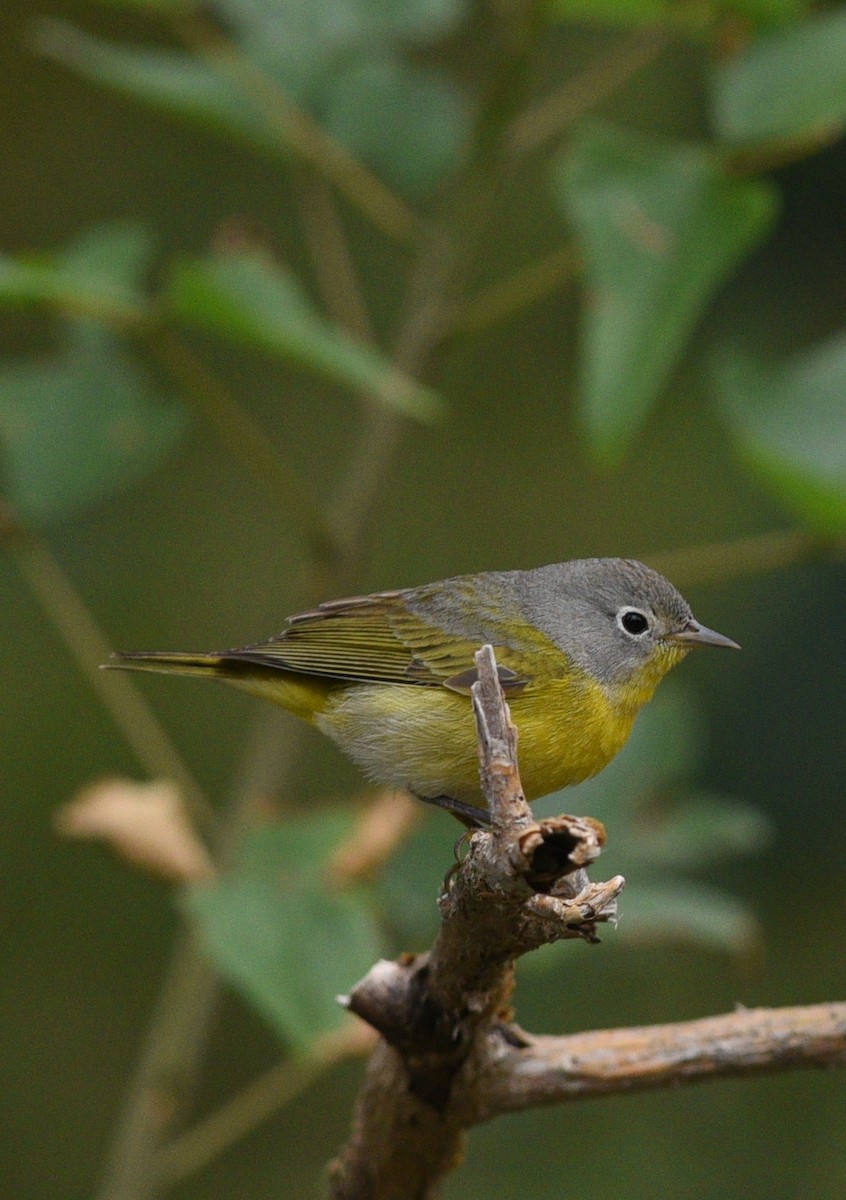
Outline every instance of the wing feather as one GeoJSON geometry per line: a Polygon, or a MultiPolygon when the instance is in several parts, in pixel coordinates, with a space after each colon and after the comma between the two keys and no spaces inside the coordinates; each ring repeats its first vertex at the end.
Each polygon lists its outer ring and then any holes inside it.
{"type": "MultiPolygon", "coordinates": [[[[405,600],[413,593],[397,591],[332,601],[290,618],[287,630],[273,639],[223,653],[224,658],[333,679],[377,683],[451,687],[455,690],[469,690],[475,652],[486,638],[480,633],[479,640],[453,635],[411,610],[405,600]]],[[[515,654],[513,645],[495,645],[504,687],[524,687],[532,678],[526,671],[525,652],[515,654]]]]}

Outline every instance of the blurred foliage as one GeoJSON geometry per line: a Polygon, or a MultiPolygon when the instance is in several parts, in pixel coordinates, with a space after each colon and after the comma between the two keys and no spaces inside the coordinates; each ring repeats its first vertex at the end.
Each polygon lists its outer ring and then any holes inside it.
{"type": "Polygon", "coordinates": [[[731,61],[717,69],[713,79],[713,106],[716,131],[728,141],[755,145],[771,141],[811,139],[822,141],[839,137],[846,121],[846,12],[834,9],[780,30],[753,42],[731,61]]]}
{"type": "Polygon", "coordinates": [[[659,396],[709,298],[740,257],[767,233],[773,219],[773,189],[757,181],[732,180],[712,154],[687,146],[668,146],[610,128],[586,125],[561,160],[561,189],[586,259],[585,278],[594,298],[583,317],[584,331],[582,401],[586,430],[598,454],[619,456],[659,396]]]}
{"type": "Polygon", "coordinates": [[[846,407],[846,339],[839,335],[785,363],[775,365],[759,361],[746,351],[726,347],[715,353],[715,385],[724,405],[732,433],[756,473],[800,520],[826,534],[842,533],[846,526],[846,407]]]}
{"type": "MultiPolygon", "coordinates": [[[[825,296],[804,340],[794,333],[809,305],[771,257],[790,220],[812,245],[818,172],[844,170],[846,9],[785,0],[671,4],[662,0],[561,0],[500,6],[445,0],[102,0],[98,7],[46,1],[21,9],[16,86],[35,68],[51,83],[39,120],[46,129],[68,93],[81,110],[118,104],[108,146],[71,142],[67,179],[79,174],[100,199],[31,216],[24,198],[0,260],[0,299],[11,348],[0,367],[0,478],[4,540],[11,557],[86,674],[96,666],[89,617],[56,619],[55,580],[64,553],[92,610],[134,644],[177,609],[200,629],[268,618],[353,586],[396,582],[371,576],[371,562],[415,576],[495,565],[484,556],[642,550],[669,535],[722,541],[789,515],[795,557],[842,556],[846,508],[846,360],[842,298],[825,296]],[[246,466],[265,489],[259,502],[239,492],[232,464],[246,466]],[[182,160],[190,182],[187,201],[171,184],[182,160]],[[812,181],[797,207],[791,188],[803,170],[812,181]],[[133,183],[140,161],[162,192],[133,183]],[[116,205],[104,180],[130,179],[116,205]]],[[[301,780],[267,748],[294,735],[267,726],[246,737],[237,710],[229,738],[209,735],[212,708],[174,691],[172,725],[197,767],[228,849],[219,881],[188,889],[177,907],[223,978],[266,1020],[293,1060],[322,1062],[326,1037],[348,1029],[334,1000],[380,955],[424,946],[435,930],[437,887],[450,862],[441,821],[426,820],[372,879],[329,889],[325,865],[352,829],[346,806],[252,821],[253,794],[318,797],[357,785],[308,751],[301,780]],[[246,764],[228,807],[220,779],[241,752],[246,764]]],[[[668,688],[645,713],[626,752],[595,781],[544,804],[600,814],[611,830],[607,866],[631,876],[613,945],[735,956],[748,965],[762,941],[754,907],[726,872],[766,847],[773,824],[739,795],[750,781],[703,758],[707,715],[690,696],[668,688]]],[[[58,725],[50,689],[69,685],[53,663],[32,696],[34,755],[52,797],[70,790],[61,774],[106,769],[114,736],[90,730],[108,712],[124,729],[143,700],[102,682],[97,716],[65,695],[58,725]],[[93,748],[71,769],[63,744],[93,748]]],[[[783,645],[770,712],[816,675],[796,649],[783,645]]],[[[558,948],[525,964],[528,997],[550,996],[567,957],[558,948]]],[[[141,935],[163,918],[146,892],[136,904],[141,935]]],[[[18,645],[44,640],[10,602],[18,645]]],[[[82,1185],[62,1194],[92,1194],[95,1151],[85,1150],[82,1185]]],[[[821,798],[837,774],[808,753],[821,798]]],[[[30,668],[21,665],[5,701],[15,711],[30,668]]],[[[756,594],[737,588],[735,619],[742,624],[756,594]]],[[[190,1195],[241,1195],[237,1181],[190,1195]]],[[[786,742],[803,722],[789,711],[786,742]]]]}
{"type": "Polygon", "coordinates": [[[69,322],[60,350],[48,359],[0,367],[0,421],[7,494],[24,517],[38,522],[60,519],[111,494],[118,487],[126,487],[157,464],[184,430],[187,414],[171,401],[164,400],[136,361],[107,329],[89,322],[69,322]]]}
{"type": "Polygon", "coordinates": [[[294,278],[252,253],[240,253],[198,261],[178,261],[168,286],[167,305],[173,315],[206,330],[267,351],[371,395],[407,415],[429,420],[443,409],[430,390],[405,378],[390,362],[365,345],[357,344],[340,329],[315,313],[294,278]]]}
{"type": "Polygon", "coordinates": [[[335,997],[362,975],[385,950],[367,900],[359,891],[330,889],[325,869],[339,837],[350,837],[352,824],[347,813],[328,817],[289,822],[281,826],[253,831],[245,839],[237,867],[217,884],[196,886],[186,899],[191,913],[196,917],[208,951],[223,974],[234,982],[296,1050],[307,1052],[316,1039],[347,1020],[335,997]]]}

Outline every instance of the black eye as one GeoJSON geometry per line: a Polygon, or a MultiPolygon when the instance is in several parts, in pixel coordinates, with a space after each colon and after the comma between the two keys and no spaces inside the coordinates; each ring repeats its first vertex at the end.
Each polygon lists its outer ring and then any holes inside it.
{"type": "Polygon", "coordinates": [[[649,620],[641,611],[634,609],[627,609],[622,611],[618,618],[623,629],[629,634],[634,636],[638,636],[646,632],[649,628],[649,620]]]}

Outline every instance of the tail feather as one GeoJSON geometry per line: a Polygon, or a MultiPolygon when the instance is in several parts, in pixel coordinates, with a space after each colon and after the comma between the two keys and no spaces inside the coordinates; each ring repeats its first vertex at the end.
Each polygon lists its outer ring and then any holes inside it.
{"type": "Polygon", "coordinates": [[[141,651],[115,652],[109,661],[101,665],[106,669],[121,669],[164,673],[194,675],[212,675],[222,673],[224,658],[218,654],[207,654],[180,652],[141,651]]]}
{"type": "Polygon", "coordinates": [[[331,687],[328,681],[296,674],[261,661],[253,661],[253,654],[230,651],[208,654],[178,652],[132,651],[115,653],[103,667],[108,668],[217,678],[251,694],[273,702],[303,720],[313,724],[316,715],[323,711],[331,687]]]}

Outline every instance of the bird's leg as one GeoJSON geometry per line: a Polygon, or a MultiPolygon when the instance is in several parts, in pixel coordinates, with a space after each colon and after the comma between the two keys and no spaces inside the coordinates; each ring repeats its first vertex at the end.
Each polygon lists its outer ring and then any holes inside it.
{"type": "Polygon", "coordinates": [[[447,795],[441,795],[433,797],[414,794],[422,801],[440,808],[450,813],[469,828],[490,828],[491,818],[486,809],[461,802],[447,795]]]}

